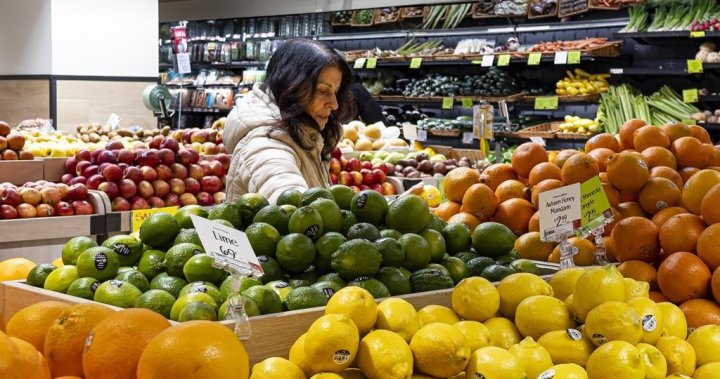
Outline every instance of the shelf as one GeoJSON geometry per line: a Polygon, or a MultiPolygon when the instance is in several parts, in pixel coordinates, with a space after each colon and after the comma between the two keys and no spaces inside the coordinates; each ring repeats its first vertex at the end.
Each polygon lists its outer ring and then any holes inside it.
{"type": "Polygon", "coordinates": [[[679,39],[694,39],[701,40],[704,38],[720,38],[720,32],[716,31],[714,32],[706,31],[704,37],[696,37],[692,36],[691,31],[685,30],[680,31],[666,31],[650,32],[614,33],[615,38],[630,38],[647,43],[651,41],[655,41],[679,39]]]}
{"type": "MultiPolygon", "coordinates": [[[[384,97],[373,97],[377,102],[383,104],[413,104],[420,105],[424,104],[431,105],[443,104],[443,97],[420,98],[412,98],[408,97],[402,98],[398,98],[392,97],[388,98],[384,97]]],[[[498,102],[501,98],[487,98],[472,96],[456,96],[454,102],[454,107],[461,106],[460,102],[462,98],[471,98],[475,104],[479,101],[498,102]]],[[[597,104],[599,101],[579,100],[568,100],[558,97],[559,103],[569,105],[588,105],[597,104]]],[[[508,104],[530,105],[534,105],[534,99],[521,99],[509,97],[507,100],[508,104]]],[[[547,95],[551,97],[555,95],[547,95]]]]}
{"type": "MultiPolygon", "coordinates": [[[[476,59],[468,60],[469,59],[447,60],[427,60],[423,59],[421,67],[430,66],[474,66],[486,68],[503,66],[497,66],[497,57],[494,61],[492,66],[481,66],[482,56],[476,59]]],[[[410,59],[397,61],[389,61],[378,58],[376,67],[401,67],[410,65],[410,59]]],[[[616,60],[621,57],[608,57],[585,55],[581,55],[581,62],[593,62],[609,60],[616,60]]],[[[553,64],[555,60],[554,53],[544,53],[540,63],[548,63],[553,64]]],[[[519,64],[523,64],[532,67],[527,64],[528,57],[512,57],[510,63],[514,65],[519,64]]],[[[360,69],[367,70],[372,70],[372,68],[368,68],[364,66],[360,69]]],[[[576,66],[579,64],[566,64],[561,65],[576,66]]],[[[495,54],[496,57],[504,53],[500,52],[495,54]]],[[[505,54],[514,54],[510,52],[505,54]]]]}
{"type": "MultiPolygon", "coordinates": [[[[259,67],[264,68],[266,61],[239,61],[237,62],[232,62],[228,63],[224,62],[204,63],[191,63],[191,68],[196,69],[235,69],[255,67],[259,67]]],[[[164,63],[160,63],[159,66],[160,69],[169,69],[174,67],[173,64],[164,63]]]]}
{"type": "Polygon", "coordinates": [[[165,84],[167,87],[175,89],[176,88],[196,89],[215,88],[236,88],[244,85],[242,84],[208,84],[197,86],[199,85],[191,85],[169,84],[165,84]]]}
{"type": "MultiPolygon", "coordinates": [[[[686,67],[678,68],[670,68],[666,69],[661,67],[650,67],[644,68],[640,67],[636,68],[610,68],[610,74],[615,75],[648,75],[677,76],[698,75],[688,73],[686,67]]],[[[720,64],[716,63],[703,63],[703,73],[710,71],[715,71],[720,69],[720,64]]]]}
{"type": "Polygon", "coordinates": [[[716,102],[720,103],[720,95],[703,95],[698,97],[698,102],[711,102],[715,103],[716,102]]]}
{"type": "Polygon", "coordinates": [[[208,113],[225,114],[229,113],[232,109],[204,108],[188,107],[190,108],[175,109],[179,112],[186,113],[208,113]]]}

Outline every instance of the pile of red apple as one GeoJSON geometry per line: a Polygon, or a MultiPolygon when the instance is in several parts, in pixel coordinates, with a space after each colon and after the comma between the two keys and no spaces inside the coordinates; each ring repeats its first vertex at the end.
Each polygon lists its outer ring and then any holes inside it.
{"type": "Polygon", "coordinates": [[[383,163],[374,166],[369,162],[362,162],[356,158],[352,158],[348,159],[342,156],[339,149],[334,149],[330,163],[330,176],[332,184],[340,184],[348,186],[356,192],[369,189],[374,190],[384,195],[396,195],[397,191],[391,183],[386,182],[386,178],[388,174],[392,175],[394,168],[391,164],[383,163]]]}
{"type": "Polygon", "coordinates": [[[9,124],[3,121],[0,121],[0,160],[33,160],[34,156],[28,151],[22,150],[25,144],[25,138],[22,134],[11,132],[11,128],[9,124]]]}
{"type": "Polygon", "coordinates": [[[37,217],[87,215],[95,213],[93,205],[88,202],[88,189],[84,184],[78,183],[70,185],[62,183],[54,183],[42,180],[34,182],[29,182],[19,187],[7,182],[0,184],[0,219],[32,218],[37,217]]]}
{"type": "Polygon", "coordinates": [[[230,163],[230,156],[226,154],[217,154],[212,161],[201,160],[198,151],[180,148],[178,141],[172,138],[165,138],[157,142],[157,148],[137,148],[131,151],[124,148],[120,141],[110,141],[105,148],[92,151],[80,150],[65,162],[66,173],[62,178],[63,183],[71,184],[82,183],[89,188],[105,192],[111,201],[113,211],[121,211],[198,204],[204,206],[221,203],[225,199],[224,186],[224,178],[230,163]]]}

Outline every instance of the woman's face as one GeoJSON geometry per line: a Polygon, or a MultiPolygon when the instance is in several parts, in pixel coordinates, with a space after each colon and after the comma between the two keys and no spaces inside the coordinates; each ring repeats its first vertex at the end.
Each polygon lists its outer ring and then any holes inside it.
{"type": "Polygon", "coordinates": [[[321,130],[324,128],[332,111],[338,108],[336,95],[340,87],[342,79],[342,74],[340,70],[334,67],[325,67],[320,73],[316,84],[314,97],[304,111],[313,118],[318,124],[321,130]]]}

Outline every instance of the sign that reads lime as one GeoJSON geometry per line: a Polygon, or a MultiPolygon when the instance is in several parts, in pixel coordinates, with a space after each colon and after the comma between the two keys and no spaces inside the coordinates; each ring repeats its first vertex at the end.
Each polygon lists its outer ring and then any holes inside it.
{"type": "Polygon", "coordinates": [[[177,214],[178,206],[168,207],[147,209],[135,210],[131,211],[131,226],[132,232],[138,232],[143,222],[151,215],[157,213],[167,213],[173,215],[177,214]]]}
{"type": "Polygon", "coordinates": [[[602,225],[608,219],[612,217],[611,207],[598,176],[580,184],[582,217],[581,223],[582,227],[581,233],[585,234],[596,227],[602,225]]]}
{"type": "Polygon", "coordinates": [[[245,233],[235,229],[195,215],[190,215],[201,242],[206,253],[211,256],[217,265],[227,270],[245,275],[249,275],[257,277],[262,276],[264,272],[245,233]]]}

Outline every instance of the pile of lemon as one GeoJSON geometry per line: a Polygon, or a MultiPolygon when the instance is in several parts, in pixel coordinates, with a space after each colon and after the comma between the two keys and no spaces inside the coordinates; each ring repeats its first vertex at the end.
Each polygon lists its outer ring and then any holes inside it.
{"type": "Polygon", "coordinates": [[[481,277],[467,278],[458,284],[451,296],[451,307],[429,305],[417,310],[405,299],[389,298],[377,304],[368,292],[358,287],[345,287],[331,298],[325,311],[291,347],[288,359],[275,357],[264,360],[253,367],[251,379],[339,379],[356,378],[385,379],[405,378],[502,379],[642,379],[686,378],[701,379],[717,378],[720,372],[720,325],[701,326],[688,334],[686,319],[678,307],[670,303],[656,303],[648,298],[648,284],[622,277],[614,265],[590,269],[572,268],[560,271],[547,282],[535,275],[520,273],[508,276],[496,286],[481,277]]]}

